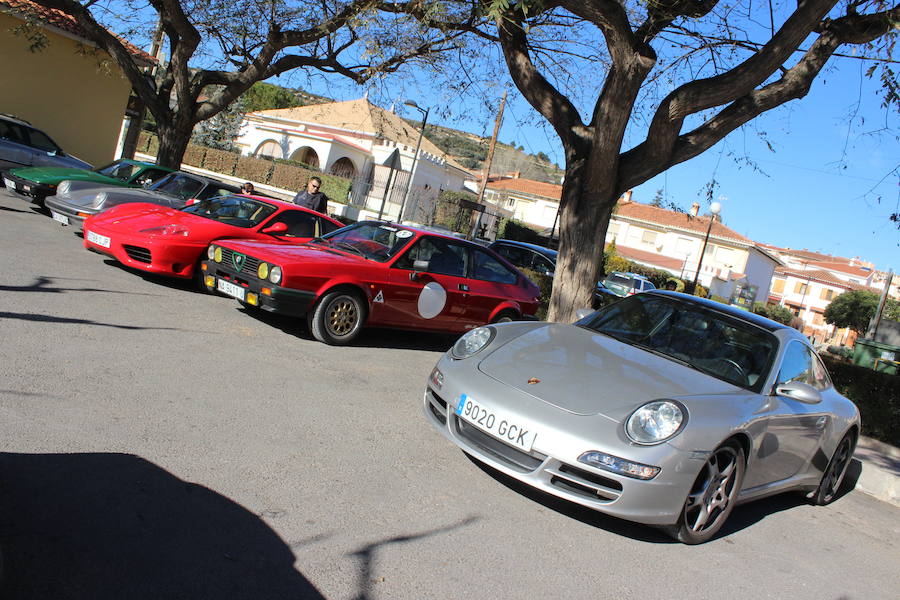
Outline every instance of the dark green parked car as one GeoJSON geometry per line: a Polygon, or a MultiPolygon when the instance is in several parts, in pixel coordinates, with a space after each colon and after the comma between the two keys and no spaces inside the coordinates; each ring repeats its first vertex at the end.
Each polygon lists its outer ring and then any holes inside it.
{"type": "Polygon", "coordinates": [[[174,170],[150,163],[126,159],[120,159],[106,166],[93,170],[58,167],[25,167],[13,169],[4,173],[3,178],[5,185],[8,190],[24,197],[33,203],[43,207],[46,197],[55,195],[59,184],[65,180],[87,182],[93,185],[105,185],[121,187],[143,187],[153,183],[174,170]]]}

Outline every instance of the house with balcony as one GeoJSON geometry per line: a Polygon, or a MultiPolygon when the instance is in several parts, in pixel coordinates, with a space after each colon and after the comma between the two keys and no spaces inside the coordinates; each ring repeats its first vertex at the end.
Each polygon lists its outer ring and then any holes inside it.
{"type": "MultiPolygon", "coordinates": [[[[383,211],[386,218],[397,220],[403,219],[426,222],[439,193],[444,190],[463,191],[465,181],[473,178],[470,173],[422,135],[417,159],[413,161],[421,132],[394,113],[374,105],[365,98],[355,100],[253,112],[245,116],[236,143],[243,155],[293,160],[328,173],[352,179],[350,204],[370,214],[383,211]],[[405,204],[407,186],[411,179],[409,198],[405,204]]],[[[302,189],[306,182],[297,181],[296,190],[302,189]]]]}

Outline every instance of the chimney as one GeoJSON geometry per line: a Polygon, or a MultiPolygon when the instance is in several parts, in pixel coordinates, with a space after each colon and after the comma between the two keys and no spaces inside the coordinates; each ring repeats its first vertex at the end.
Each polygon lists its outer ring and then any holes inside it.
{"type": "Polygon", "coordinates": [[[690,213],[691,216],[696,217],[698,216],[700,205],[699,203],[695,201],[691,206],[690,213]]]}
{"type": "Polygon", "coordinates": [[[627,204],[632,202],[632,198],[633,190],[629,189],[623,194],[622,201],[623,204],[627,204]]]}

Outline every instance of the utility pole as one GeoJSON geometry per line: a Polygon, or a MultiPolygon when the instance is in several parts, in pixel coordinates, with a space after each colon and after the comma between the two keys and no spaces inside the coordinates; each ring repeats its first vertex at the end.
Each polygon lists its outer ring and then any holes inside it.
{"type": "Polygon", "coordinates": [[[868,339],[874,339],[881,321],[883,311],[892,281],[893,277],[893,271],[889,269],[882,294],[875,314],[870,322],[866,337],[868,339]]]}
{"type": "MultiPolygon", "coordinates": [[[[498,135],[501,124],[508,91],[504,90],[501,100],[500,107],[496,119],[492,137],[489,146],[487,155],[477,202],[480,207],[482,205],[488,180],[498,135]]],[[[470,240],[474,238],[480,225],[483,210],[478,210],[473,225],[470,229],[469,235],[467,236],[470,240]]]]}

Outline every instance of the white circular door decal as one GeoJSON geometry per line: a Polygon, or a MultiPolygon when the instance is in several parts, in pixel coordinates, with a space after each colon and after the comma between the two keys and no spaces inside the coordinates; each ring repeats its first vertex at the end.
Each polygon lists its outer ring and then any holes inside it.
{"type": "Polygon", "coordinates": [[[418,311],[421,316],[426,319],[431,319],[441,313],[446,304],[447,296],[446,291],[438,282],[430,282],[421,290],[418,301],[418,311]]]}

